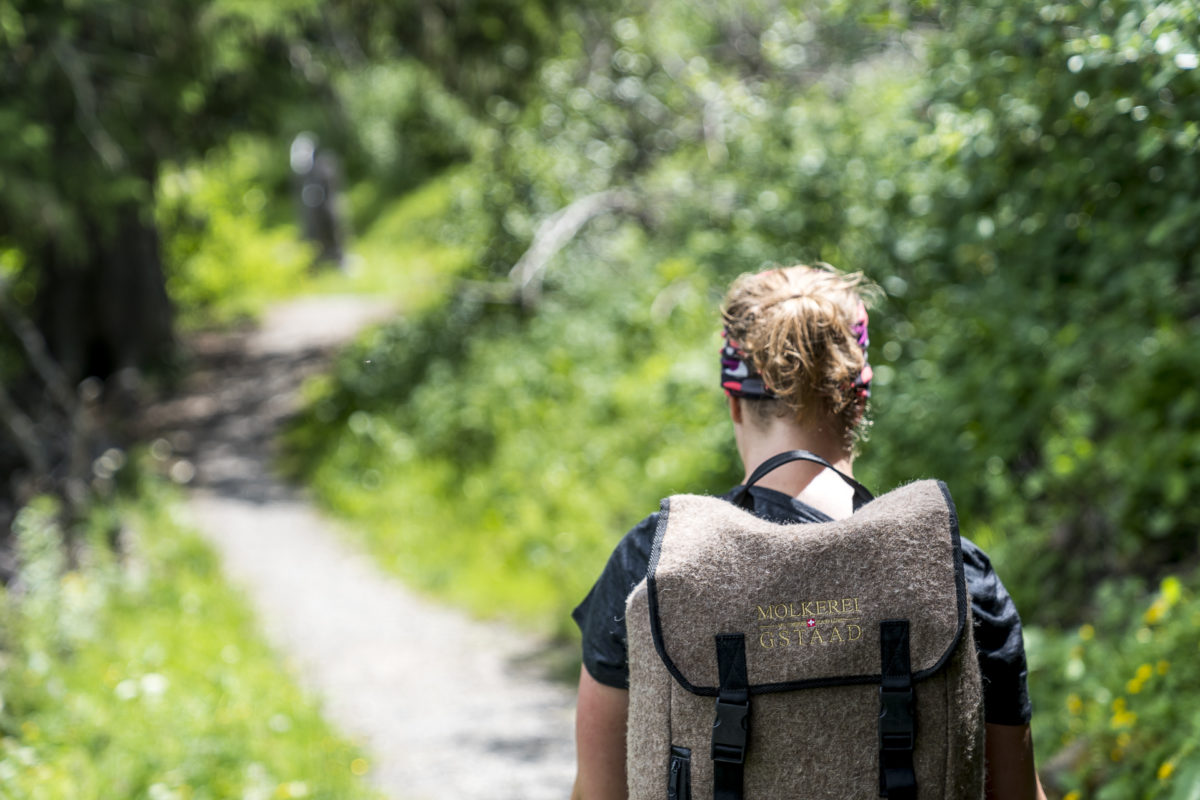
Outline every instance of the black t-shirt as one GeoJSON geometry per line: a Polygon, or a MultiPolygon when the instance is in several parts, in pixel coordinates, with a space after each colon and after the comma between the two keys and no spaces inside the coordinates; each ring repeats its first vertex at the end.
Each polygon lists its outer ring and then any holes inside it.
{"type": "MultiPolygon", "coordinates": [[[[1027,668],[1020,620],[1015,605],[984,552],[963,536],[962,545],[965,577],[972,604],[975,640],[983,681],[986,722],[994,724],[1017,725],[1028,724],[1032,712],[1027,690],[1027,668]]],[[[628,672],[625,603],[630,592],[645,577],[659,515],[656,511],[629,531],[616,547],[599,579],[572,615],[582,632],[583,663],[591,676],[599,682],[617,688],[628,688],[628,672]]],[[[756,486],[751,488],[755,515],[777,522],[826,522],[831,520],[823,512],[777,491],[756,486]]]]}

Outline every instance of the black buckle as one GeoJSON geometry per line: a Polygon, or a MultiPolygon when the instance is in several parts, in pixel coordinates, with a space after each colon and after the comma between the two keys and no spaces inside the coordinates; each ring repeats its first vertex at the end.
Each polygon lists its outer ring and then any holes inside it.
{"type": "Polygon", "coordinates": [[[888,689],[880,687],[881,710],[879,720],[879,746],[881,751],[913,750],[915,743],[915,719],[913,711],[913,689],[909,687],[904,689],[888,689]]]}
{"type": "Polygon", "coordinates": [[[716,703],[716,717],[713,724],[712,760],[738,764],[744,763],[747,741],[749,702],[740,703],[719,699],[716,703]]]}

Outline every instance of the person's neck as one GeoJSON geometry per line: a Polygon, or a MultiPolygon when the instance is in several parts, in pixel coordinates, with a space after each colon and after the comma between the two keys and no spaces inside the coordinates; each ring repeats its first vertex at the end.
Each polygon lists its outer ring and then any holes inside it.
{"type": "MultiPolygon", "coordinates": [[[[845,436],[833,425],[804,425],[780,418],[761,428],[751,424],[739,425],[738,447],[745,469],[744,483],[759,465],[774,455],[791,450],[807,450],[823,458],[839,471],[852,477],[853,451],[845,436]]],[[[799,496],[824,469],[817,463],[803,461],[796,461],[779,467],[760,480],[756,485],[782,492],[793,497],[799,496]]]]}

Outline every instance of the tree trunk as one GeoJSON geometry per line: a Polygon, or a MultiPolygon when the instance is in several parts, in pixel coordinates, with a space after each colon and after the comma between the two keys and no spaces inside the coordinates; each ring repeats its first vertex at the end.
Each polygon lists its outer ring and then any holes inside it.
{"type": "Polygon", "coordinates": [[[166,292],[157,229],[143,219],[149,212],[130,204],[116,215],[116,224],[107,229],[92,225],[87,235],[88,247],[80,259],[51,243],[44,260],[36,315],[51,351],[73,384],[91,375],[104,379],[125,368],[144,369],[165,361],[173,345],[173,310],[166,292]]]}

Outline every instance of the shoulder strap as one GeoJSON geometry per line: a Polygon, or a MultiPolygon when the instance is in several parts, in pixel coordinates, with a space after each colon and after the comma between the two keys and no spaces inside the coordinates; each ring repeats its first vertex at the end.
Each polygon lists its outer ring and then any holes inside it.
{"type": "Polygon", "coordinates": [[[800,460],[809,461],[820,465],[836,474],[855,490],[855,506],[860,506],[874,499],[874,495],[863,485],[835,468],[823,458],[807,450],[792,450],[772,456],[757,467],[743,486],[739,488],[731,500],[736,506],[752,511],[752,502],[749,492],[750,487],[774,470],[787,463],[800,460]]]}
{"type": "Polygon", "coordinates": [[[714,721],[711,755],[713,762],[713,800],[744,800],[744,768],[748,739],[750,700],[744,634],[719,634],[715,637],[720,687],[716,704],[716,717],[714,721]]]}
{"type": "Polygon", "coordinates": [[[914,763],[916,724],[910,650],[909,623],[908,619],[891,619],[881,622],[881,661],[880,710],[878,723],[880,796],[892,800],[916,800],[917,792],[914,763]]]}

